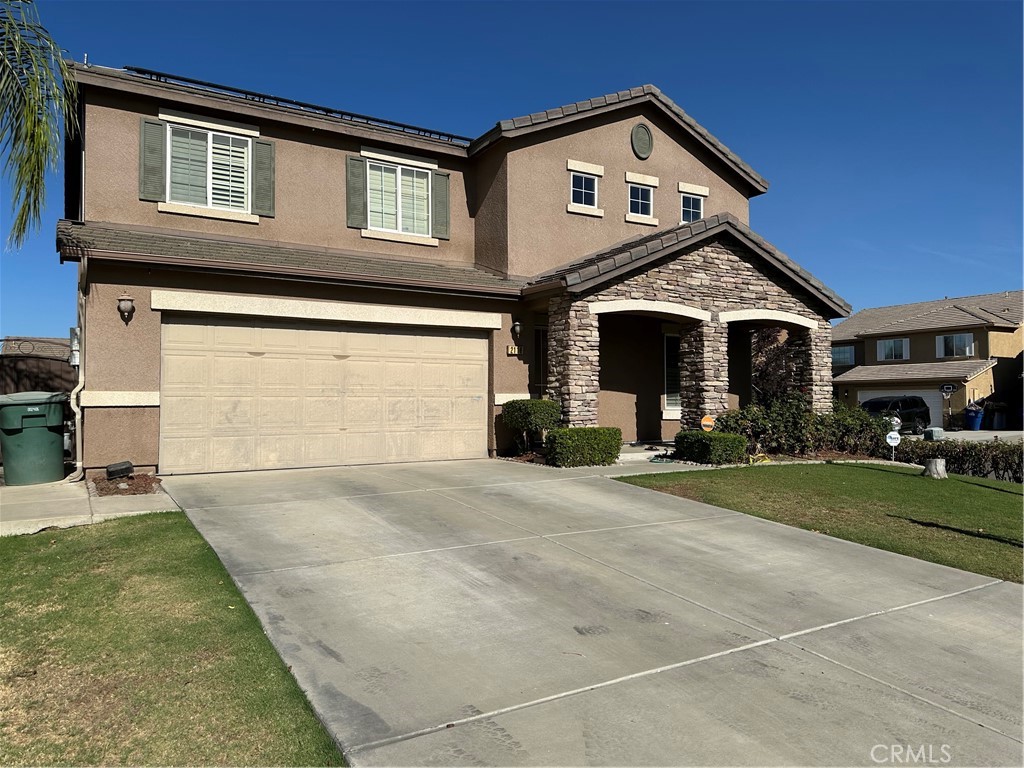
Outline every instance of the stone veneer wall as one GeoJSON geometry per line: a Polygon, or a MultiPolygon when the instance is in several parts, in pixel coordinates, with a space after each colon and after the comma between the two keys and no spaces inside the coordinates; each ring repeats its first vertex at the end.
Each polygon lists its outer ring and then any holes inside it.
{"type": "Polygon", "coordinates": [[[769,268],[760,257],[740,246],[716,241],[668,257],[644,271],[632,274],[615,283],[581,295],[564,294],[549,300],[549,372],[547,395],[563,404],[563,419],[569,426],[596,426],[600,368],[598,317],[589,311],[590,302],[629,299],[667,301],[712,312],[712,321],[685,323],[680,337],[681,423],[684,428],[696,428],[702,415],[725,412],[728,392],[727,325],[717,320],[717,312],[746,309],[766,309],[793,313],[817,322],[817,329],[790,328],[792,342],[798,350],[797,384],[809,394],[815,412],[831,411],[831,324],[811,307],[816,303],[801,287],[769,268]]]}

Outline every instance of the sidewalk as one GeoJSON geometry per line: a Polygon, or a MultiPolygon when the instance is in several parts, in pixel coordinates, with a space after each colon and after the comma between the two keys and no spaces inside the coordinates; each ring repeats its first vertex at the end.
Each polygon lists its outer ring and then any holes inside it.
{"type": "Polygon", "coordinates": [[[61,481],[54,483],[9,487],[0,485],[0,536],[34,533],[51,526],[60,528],[89,524],[117,517],[178,509],[173,500],[161,489],[156,493],[143,495],[94,497],[89,494],[86,482],[69,483],[61,481]]]}

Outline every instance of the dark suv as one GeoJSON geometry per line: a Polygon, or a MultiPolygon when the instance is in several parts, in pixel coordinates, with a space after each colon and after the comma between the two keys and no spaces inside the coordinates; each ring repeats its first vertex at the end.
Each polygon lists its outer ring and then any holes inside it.
{"type": "Polygon", "coordinates": [[[930,423],[930,409],[921,396],[889,396],[874,398],[864,401],[859,405],[872,415],[888,417],[897,416],[902,422],[900,431],[910,431],[917,435],[921,435],[930,423]]]}

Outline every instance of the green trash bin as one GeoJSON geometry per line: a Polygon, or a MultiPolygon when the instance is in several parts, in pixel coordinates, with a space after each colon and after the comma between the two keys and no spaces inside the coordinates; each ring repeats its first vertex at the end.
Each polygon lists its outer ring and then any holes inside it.
{"type": "Polygon", "coordinates": [[[67,393],[27,392],[0,396],[0,445],[3,455],[5,484],[9,486],[35,484],[58,481],[64,478],[63,434],[64,430],[64,405],[68,399],[67,393]]]}

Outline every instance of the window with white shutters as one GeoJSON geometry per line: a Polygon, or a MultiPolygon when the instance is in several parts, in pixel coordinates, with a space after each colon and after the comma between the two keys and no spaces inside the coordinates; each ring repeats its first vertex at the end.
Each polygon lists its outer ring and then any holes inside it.
{"type": "Polygon", "coordinates": [[[250,211],[249,187],[251,139],[190,127],[169,125],[168,201],[196,206],[244,212],[250,211]]]}

